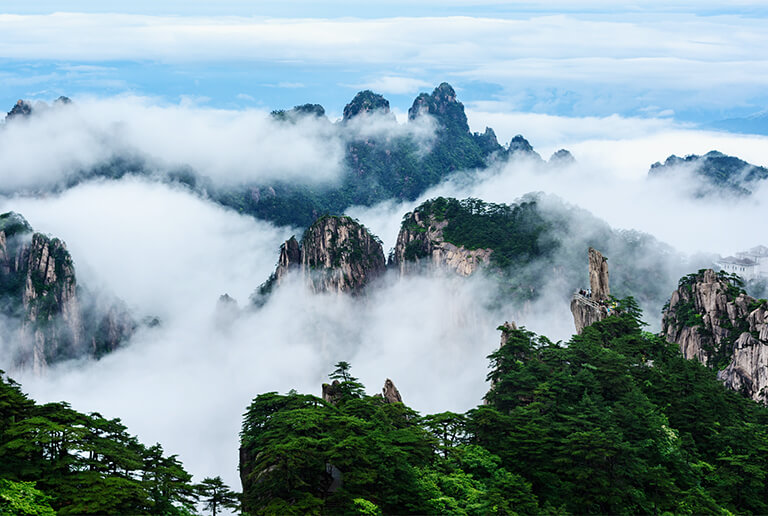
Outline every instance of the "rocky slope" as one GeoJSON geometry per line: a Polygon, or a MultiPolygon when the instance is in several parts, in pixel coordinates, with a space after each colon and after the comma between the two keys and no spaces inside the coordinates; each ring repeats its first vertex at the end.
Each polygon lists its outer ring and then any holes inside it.
{"type": "Polygon", "coordinates": [[[61,240],[35,232],[21,215],[11,212],[0,215],[0,310],[11,328],[10,335],[3,336],[12,342],[19,342],[10,365],[30,368],[41,373],[50,363],[83,355],[100,356],[114,349],[133,332],[135,324],[120,305],[109,306],[104,309],[81,303],[72,258],[61,240]]]}
{"type": "Polygon", "coordinates": [[[662,324],[662,333],[669,341],[678,345],[686,358],[695,359],[719,371],[718,376],[728,386],[762,403],[768,403],[768,319],[768,303],[764,300],[757,300],[745,294],[738,277],[708,269],[682,278],[663,313],[662,324]]]}
{"type": "Polygon", "coordinates": [[[293,236],[281,246],[279,261],[276,270],[266,283],[261,286],[255,300],[258,304],[259,295],[265,295],[282,282],[289,273],[295,270],[302,275],[306,283],[313,292],[347,292],[355,294],[361,293],[364,287],[386,271],[386,262],[380,241],[358,222],[346,216],[324,216],[317,220],[303,235],[300,243],[293,236]]]}
{"type": "Polygon", "coordinates": [[[443,232],[449,222],[448,220],[439,220],[435,214],[427,211],[416,210],[406,215],[397,239],[395,248],[389,262],[400,271],[401,275],[427,265],[437,270],[446,270],[454,272],[462,276],[469,276],[481,267],[489,263],[492,249],[467,249],[463,246],[458,246],[445,240],[443,232]]]}
{"type": "Polygon", "coordinates": [[[610,298],[609,276],[607,262],[607,258],[603,257],[601,253],[590,246],[588,253],[590,290],[588,292],[581,290],[572,297],[570,308],[574,318],[574,323],[577,334],[581,334],[584,328],[607,317],[610,313],[609,297],[610,298]]]}

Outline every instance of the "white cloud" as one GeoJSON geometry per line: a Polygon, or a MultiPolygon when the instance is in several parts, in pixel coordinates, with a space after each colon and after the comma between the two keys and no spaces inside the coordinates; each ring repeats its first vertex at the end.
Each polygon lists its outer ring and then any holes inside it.
{"type": "Polygon", "coordinates": [[[514,111],[508,103],[486,102],[470,103],[466,111],[471,130],[482,132],[486,126],[493,128],[500,143],[507,144],[516,134],[523,134],[535,148],[545,159],[557,149],[566,148],[583,141],[605,138],[610,139],[630,139],[657,134],[664,131],[683,130],[691,127],[668,119],[652,118],[634,118],[615,115],[603,117],[570,117],[514,111]]]}
{"type": "Polygon", "coordinates": [[[198,107],[200,99],[186,98],[178,105],[160,105],[147,98],[126,97],[105,100],[79,99],[73,104],[40,111],[32,118],[13,120],[0,130],[0,154],[4,156],[0,169],[4,189],[43,187],[58,183],[80,170],[86,170],[114,156],[131,156],[136,154],[149,160],[150,166],[159,168],[187,166],[221,184],[236,184],[242,181],[263,181],[286,180],[334,181],[338,176],[343,152],[343,143],[331,125],[320,120],[305,119],[296,124],[275,123],[266,112],[253,110],[229,111],[198,107]]]}
{"type": "Polygon", "coordinates": [[[353,87],[360,89],[369,89],[378,93],[391,94],[407,94],[417,92],[421,90],[434,87],[430,82],[410,77],[395,76],[389,75],[384,75],[353,87]]]}
{"type": "Polygon", "coordinates": [[[489,308],[488,295],[491,290],[481,277],[469,282],[438,277],[388,278],[367,298],[310,294],[297,280],[282,285],[262,310],[241,317],[224,330],[216,326],[215,309],[218,296],[226,291],[244,304],[249,293],[273,271],[280,242],[291,233],[214,206],[182,191],[136,180],[82,185],[60,196],[45,199],[21,198],[3,201],[2,210],[14,209],[24,214],[37,229],[54,233],[68,242],[81,282],[101,285],[140,309],[161,316],[162,327],[137,334],[128,346],[98,361],[62,365],[43,377],[19,373],[14,375],[38,401],[66,399],[78,410],[97,411],[109,417],[120,417],[145,443],[161,442],[169,453],[177,453],[197,479],[221,474],[230,485],[238,487],[237,470],[238,433],[242,414],[251,399],[261,392],[296,390],[318,394],[335,361],[348,360],[355,372],[374,394],[388,377],[393,379],[410,406],[423,411],[465,410],[477,404],[485,391],[486,356],[499,344],[495,327],[511,315],[501,307],[489,308]]]}
{"type": "MultiPolygon", "coordinates": [[[[517,19],[466,17],[445,17],[358,19],[305,19],[222,17],[173,17],[107,14],[58,13],[49,15],[0,15],[0,55],[7,58],[26,59],[105,60],[136,59],[180,62],[217,60],[232,61],[311,61],[317,63],[429,66],[474,78],[501,80],[509,77],[593,81],[599,73],[600,81],[619,82],[639,81],[645,87],[661,84],[671,88],[688,88],[704,80],[706,85],[752,84],[763,85],[768,81],[768,67],[761,51],[768,49],[768,38],[759,19],[723,16],[699,17],[685,14],[627,19],[596,16],[591,19],[578,16],[546,15],[517,19]]],[[[411,91],[415,80],[393,75],[380,78],[379,83],[396,91],[411,91]]]]}
{"type": "MultiPolygon", "coordinates": [[[[377,391],[386,376],[394,380],[408,404],[421,411],[464,410],[475,405],[486,389],[487,354],[498,345],[497,325],[510,319],[554,338],[567,338],[573,328],[561,285],[554,284],[542,301],[519,312],[489,303],[490,286],[479,276],[468,282],[435,277],[412,277],[401,280],[389,276],[366,298],[309,295],[297,281],[282,285],[262,310],[241,317],[224,330],[215,324],[216,298],[225,291],[242,303],[274,268],[280,243],[293,232],[223,210],[184,191],[135,179],[84,184],[55,197],[3,199],[0,209],[21,211],[36,229],[64,238],[73,254],[80,281],[113,292],[142,313],[155,313],[163,319],[161,328],[139,334],[125,348],[98,362],[63,365],[44,377],[20,376],[24,388],[40,401],[67,399],[77,409],[121,418],[145,443],[160,441],[168,452],[177,453],[197,478],[220,475],[237,487],[237,438],[241,415],[251,398],[262,392],[295,390],[317,393],[336,360],[347,360],[371,392],[377,391]]],[[[767,219],[768,187],[743,201],[698,201],[685,197],[686,177],[654,183],[644,179],[650,164],[671,154],[703,153],[714,148],[758,164],[768,164],[768,139],[692,130],[664,120],[613,117],[580,119],[497,113],[487,104],[469,112],[474,130],[493,125],[503,141],[520,131],[544,154],[567,145],[579,161],[571,167],[549,170],[519,160],[488,170],[472,183],[455,180],[438,186],[423,195],[476,196],[492,202],[512,202],[529,191],[548,191],[607,220],[615,226],[645,230],[684,251],[713,251],[726,254],[764,242],[758,223],[767,219]]],[[[199,148],[173,148],[173,137],[200,143],[202,134],[226,147],[225,137],[242,141],[266,115],[252,112],[234,113],[198,108],[162,107],[135,100],[103,104],[106,116],[93,111],[93,129],[59,145],[51,135],[38,147],[28,147],[31,156],[51,166],[67,156],[66,148],[99,148],[98,129],[113,127],[102,120],[128,120],[127,128],[109,133],[177,157],[196,158],[199,148]],[[142,127],[158,128],[152,135],[163,143],[146,142],[134,134],[142,127]],[[142,124],[129,121],[135,109],[142,124]],[[164,136],[171,129],[181,131],[180,135],[164,136]]],[[[419,201],[349,210],[384,240],[385,250],[393,244],[403,214],[419,201]]],[[[373,117],[380,135],[396,126],[394,121],[373,117]]],[[[257,146],[254,159],[273,151],[257,146]]]]}
{"type": "Polygon", "coordinates": [[[0,128],[0,179],[2,192],[51,187],[114,157],[138,157],[148,160],[147,170],[161,172],[188,165],[197,173],[212,180],[218,185],[230,186],[246,182],[298,181],[331,184],[340,178],[343,168],[344,146],[347,140],[362,137],[390,138],[409,135],[426,149],[434,134],[434,122],[428,117],[409,123],[398,123],[394,117],[371,116],[345,124],[332,124],[326,118],[304,117],[292,123],[276,122],[267,112],[251,109],[239,111],[214,109],[203,106],[209,99],[202,97],[183,97],[178,105],[161,104],[150,98],[119,97],[107,99],[76,99],[73,104],[49,107],[40,105],[29,119],[13,119],[0,128]]]}

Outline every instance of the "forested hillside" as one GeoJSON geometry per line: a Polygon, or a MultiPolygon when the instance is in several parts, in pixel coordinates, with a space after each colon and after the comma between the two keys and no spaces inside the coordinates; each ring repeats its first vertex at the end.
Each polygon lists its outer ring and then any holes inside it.
{"type": "Polygon", "coordinates": [[[641,316],[633,299],[620,300],[618,313],[589,327],[565,345],[508,324],[502,327],[502,347],[490,356],[490,387],[485,403],[463,414],[447,412],[422,416],[400,403],[389,403],[380,396],[367,396],[344,362],[331,376],[340,380],[341,395],[331,404],[312,395],[267,393],[256,397],[245,414],[241,439],[241,472],[246,512],[276,514],[339,513],[388,514],[672,513],[763,513],[768,511],[768,492],[764,480],[768,471],[768,409],[724,388],[713,372],[697,362],[685,360],[674,345],[642,330],[641,316]]]}
{"type": "MultiPolygon", "coordinates": [[[[199,497],[205,502],[211,499],[211,484],[217,479],[207,479],[199,485],[192,484],[192,478],[175,455],[167,455],[160,444],[146,446],[129,433],[119,419],[108,419],[97,413],[86,414],[74,410],[65,402],[39,405],[22,392],[20,386],[0,371],[0,515],[28,514],[32,515],[67,514],[152,514],[178,515],[193,514],[199,497]]],[[[225,503],[233,505],[231,492],[225,503]]],[[[219,491],[227,493],[229,489],[218,487],[219,491]]]]}

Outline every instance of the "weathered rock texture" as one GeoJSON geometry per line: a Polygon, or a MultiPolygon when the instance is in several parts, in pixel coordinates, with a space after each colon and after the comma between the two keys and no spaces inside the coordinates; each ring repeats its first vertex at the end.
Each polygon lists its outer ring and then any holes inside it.
{"type": "Polygon", "coordinates": [[[584,328],[607,317],[610,312],[608,301],[610,294],[607,260],[600,252],[591,247],[588,251],[588,269],[590,282],[591,294],[587,295],[576,293],[572,298],[570,308],[574,318],[574,322],[577,334],[581,334],[584,328]]]}
{"type": "Polygon", "coordinates": [[[607,259],[598,251],[590,246],[588,251],[589,261],[589,273],[591,293],[591,299],[598,302],[608,300],[610,295],[609,278],[607,259]]]}
{"type": "Polygon", "coordinates": [[[380,241],[358,222],[346,216],[326,216],[317,220],[305,233],[300,243],[293,237],[282,245],[278,264],[275,272],[259,291],[263,294],[268,293],[274,286],[279,285],[292,270],[298,270],[314,292],[347,292],[355,294],[360,293],[367,284],[386,271],[386,262],[380,241]]]}
{"type": "Polygon", "coordinates": [[[334,380],[331,384],[325,383],[322,384],[322,399],[328,403],[335,405],[340,398],[342,394],[340,390],[340,383],[338,380],[334,380]]]}
{"type": "Polygon", "coordinates": [[[383,398],[386,403],[394,403],[398,402],[402,403],[402,398],[398,390],[394,384],[391,379],[387,378],[385,382],[384,386],[382,390],[382,394],[383,398]]]}
{"type": "Polygon", "coordinates": [[[662,322],[662,333],[669,341],[677,344],[686,358],[695,359],[706,365],[719,371],[718,376],[728,386],[762,403],[768,402],[768,322],[768,303],[750,297],[742,290],[738,279],[725,273],[708,269],[682,278],[663,313],[662,322]]]}
{"type": "Polygon", "coordinates": [[[445,241],[442,230],[448,225],[448,220],[437,220],[433,214],[425,214],[417,210],[407,215],[399,233],[394,251],[391,257],[391,264],[397,268],[402,275],[427,265],[435,269],[452,271],[462,276],[469,276],[482,267],[489,264],[492,251],[491,249],[479,249],[469,250],[445,241]]]}
{"type": "Polygon", "coordinates": [[[40,373],[51,363],[61,360],[86,355],[98,356],[112,350],[125,338],[133,332],[134,322],[117,306],[110,307],[95,322],[90,311],[84,317],[82,305],[78,297],[78,289],[72,258],[61,240],[33,232],[26,220],[18,214],[12,212],[0,215],[0,310],[4,316],[18,323],[17,333],[7,337],[20,342],[12,365],[31,368],[40,373]]]}
{"type": "Polygon", "coordinates": [[[574,323],[577,334],[581,334],[585,328],[597,322],[606,318],[609,314],[607,306],[596,303],[581,295],[575,294],[572,298],[570,308],[574,318],[574,323]]]}

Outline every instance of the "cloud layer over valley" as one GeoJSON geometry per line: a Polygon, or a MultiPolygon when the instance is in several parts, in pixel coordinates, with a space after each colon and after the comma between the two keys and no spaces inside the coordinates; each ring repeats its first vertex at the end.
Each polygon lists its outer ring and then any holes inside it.
{"type": "Polygon", "coordinates": [[[400,125],[393,116],[367,116],[363,122],[353,120],[348,124],[331,123],[327,118],[310,116],[299,117],[289,122],[278,122],[266,112],[258,110],[218,110],[198,106],[191,100],[169,105],[150,98],[121,97],[106,99],[83,98],[71,104],[33,105],[34,113],[29,118],[13,118],[0,127],[0,179],[3,191],[47,189],[73,180],[94,167],[114,159],[138,159],[145,168],[162,176],[169,171],[179,172],[190,168],[219,187],[251,182],[294,181],[331,184],[340,176],[346,140],[354,136],[386,138],[409,135],[426,149],[430,144],[434,129],[430,117],[422,117],[416,122],[400,125]]]}
{"type": "MultiPolygon", "coordinates": [[[[160,441],[168,452],[177,453],[197,479],[221,474],[231,486],[237,486],[237,438],[241,415],[254,395],[268,391],[317,393],[336,361],[346,360],[371,394],[390,376],[408,404],[421,411],[465,410],[479,403],[486,389],[487,356],[498,344],[497,326],[509,319],[556,339],[567,339],[573,328],[562,285],[554,279],[540,301],[518,310],[496,300],[489,279],[479,276],[464,280],[437,275],[400,278],[388,274],[363,298],[309,294],[297,279],[280,286],[264,307],[229,319],[217,310],[217,297],[227,292],[244,308],[251,293],[274,269],[281,242],[302,229],[274,226],[227,210],[186,189],[136,177],[85,182],[62,192],[39,197],[18,195],[1,199],[0,210],[21,212],[36,230],[63,238],[73,256],[79,282],[120,297],[138,316],[155,315],[163,321],[159,327],[142,329],[125,347],[101,360],[55,366],[42,378],[19,372],[13,375],[39,402],[66,399],[77,409],[121,418],[144,442],[160,441]]],[[[503,143],[522,132],[545,157],[564,146],[575,154],[576,164],[552,168],[522,158],[496,164],[481,172],[460,173],[412,202],[393,202],[348,210],[383,240],[385,252],[393,246],[402,216],[424,199],[442,195],[510,203],[533,190],[552,194],[620,228],[645,230],[683,253],[709,252],[726,254],[767,242],[759,224],[768,218],[768,190],[764,186],[748,198],[694,199],[688,193],[689,176],[649,181],[646,177],[650,164],[671,154],[704,153],[715,148],[759,165],[768,165],[768,139],[699,131],[662,119],[536,117],[510,113],[493,115],[477,106],[469,114],[474,131],[493,126],[503,143]]],[[[35,188],[63,181],[70,172],[128,150],[144,153],[163,166],[187,164],[222,185],[254,180],[334,178],[341,168],[344,141],[361,128],[351,124],[344,130],[323,121],[274,124],[263,111],[228,112],[186,105],[162,106],[145,99],[127,98],[103,100],[77,100],[74,118],[54,109],[39,113],[45,124],[30,120],[0,132],[0,176],[6,186],[35,188]]],[[[376,122],[376,137],[411,134],[428,145],[433,126],[399,125],[390,119],[376,122]]],[[[576,264],[586,273],[586,248],[576,264]]]]}

